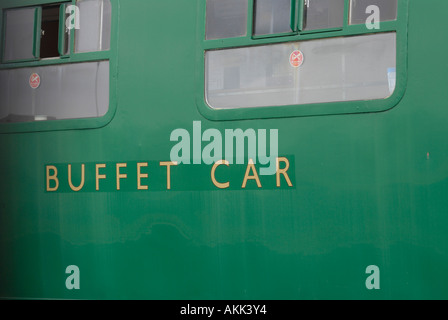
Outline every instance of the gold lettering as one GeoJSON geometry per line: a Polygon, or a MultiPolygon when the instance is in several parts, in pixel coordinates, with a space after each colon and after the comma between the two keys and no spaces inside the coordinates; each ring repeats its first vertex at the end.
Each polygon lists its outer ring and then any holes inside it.
{"type": "Polygon", "coordinates": [[[96,164],[96,190],[99,191],[99,180],[102,179],[106,179],[106,175],[100,175],[99,173],[99,169],[102,168],[106,168],[106,164],[96,164]]]}
{"type": "Polygon", "coordinates": [[[223,165],[229,166],[229,162],[226,160],[219,160],[221,161],[217,161],[213,166],[211,170],[211,177],[213,184],[217,187],[221,189],[225,189],[229,187],[230,185],[230,183],[228,182],[224,183],[220,183],[216,180],[215,176],[215,172],[218,167],[218,166],[223,165]]]}
{"type": "Polygon", "coordinates": [[[80,191],[83,187],[85,182],[85,166],[86,165],[82,164],[81,169],[81,182],[79,186],[77,187],[74,186],[72,182],[72,167],[69,163],[68,168],[68,181],[71,189],[76,192],[80,191]]]}
{"type": "Polygon", "coordinates": [[[125,163],[117,163],[116,166],[116,176],[117,190],[120,190],[120,179],[125,179],[127,178],[127,174],[121,174],[120,172],[120,168],[126,168],[127,166],[127,164],[125,163]]]}
{"type": "Polygon", "coordinates": [[[160,162],[160,166],[166,166],[167,168],[167,190],[170,190],[171,188],[171,166],[177,166],[177,162],[160,162]]]}
{"type": "Polygon", "coordinates": [[[277,187],[280,187],[281,183],[280,182],[280,175],[281,173],[284,177],[289,187],[291,187],[293,186],[287,172],[290,166],[289,160],[285,157],[280,157],[282,158],[277,158],[277,162],[276,169],[277,167],[276,177],[277,187]],[[286,165],[284,169],[280,169],[280,162],[284,162],[286,165]]]}
{"type": "Polygon", "coordinates": [[[56,167],[54,166],[46,166],[46,178],[47,184],[46,188],[47,192],[53,192],[58,190],[59,185],[59,181],[57,177],[58,173],[58,171],[56,167]],[[51,188],[50,185],[50,181],[55,181],[55,187],[51,188]],[[53,170],[54,174],[52,175],[50,175],[50,170],[53,170]]]}
{"type": "Polygon", "coordinates": [[[257,185],[260,189],[262,186],[257,173],[256,168],[252,159],[249,159],[249,161],[244,179],[243,183],[242,188],[246,188],[247,181],[250,180],[255,180],[257,184],[257,185]],[[252,171],[254,175],[250,176],[248,172],[252,171]]]}
{"type": "Polygon", "coordinates": [[[146,178],[148,178],[148,174],[142,174],[141,172],[141,168],[144,167],[148,167],[148,163],[137,163],[137,174],[138,190],[148,190],[148,186],[144,185],[141,184],[141,179],[146,178]]]}

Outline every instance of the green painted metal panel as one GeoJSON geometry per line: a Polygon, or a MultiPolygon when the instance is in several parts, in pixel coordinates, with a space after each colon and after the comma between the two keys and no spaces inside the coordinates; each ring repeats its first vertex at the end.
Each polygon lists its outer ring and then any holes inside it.
{"type": "MultiPolygon", "coordinates": [[[[448,76],[446,58],[447,41],[441,27],[448,7],[447,1],[400,1],[405,7],[396,25],[384,24],[386,29],[397,28],[404,34],[400,39],[401,90],[390,105],[376,102],[359,103],[359,107],[373,108],[367,112],[332,115],[327,112],[329,105],[322,105],[303,116],[288,109],[272,109],[259,116],[238,111],[222,119],[203,113],[198,104],[203,88],[203,54],[204,0],[156,0],[112,0],[113,26],[110,53],[71,55],[62,62],[111,59],[111,110],[105,118],[42,123],[0,124],[0,298],[136,299],[448,299],[448,161],[447,127],[448,76]],[[160,161],[168,161],[175,142],[169,140],[172,131],[180,127],[192,132],[193,121],[201,121],[203,130],[216,127],[223,135],[226,129],[279,129],[279,154],[291,161],[290,176],[294,187],[276,187],[272,180],[259,189],[252,179],[245,189],[239,187],[246,167],[222,167],[216,178],[230,181],[235,187],[222,191],[212,185],[209,165],[180,165],[172,170],[172,190],[165,189],[166,172],[160,166],[160,161]],[[46,192],[46,165],[60,167],[61,192],[46,192]],[[68,163],[73,165],[73,184],[79,185],[80,164],[86,164],[86,189],[79,192],[69,190],[66,172],[68,163]],[[368,290],[366,268],[375,264],[381,271],[381,290],[368,290]],[[134,190],[137,182],[135,167],[138,162],[148,162],[147,190],[134,190]],[[66,267],[77,265],[80,271],[80,290],[67,290],[66,267]],[[94,164],[110,164],[104,172],[109,178],[100,181],[105,189],[94,191],[94,164]],[[122,190],[116,190],[115,163],[128,163],[122,190]]],[[[16,1],[2,0],[0,8],[48,3],[55,1],[16,1]]],[[[228,46],[243,45],[245,40],[229,40],[228,46]]],[[[32,66],[34,62],[9,67],[32,66]]]]}

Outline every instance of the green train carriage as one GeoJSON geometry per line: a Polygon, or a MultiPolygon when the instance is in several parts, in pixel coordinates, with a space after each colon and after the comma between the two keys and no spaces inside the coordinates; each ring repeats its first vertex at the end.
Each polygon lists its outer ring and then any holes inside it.
{"type": "Polygon", "coordinates": [[[446,1],[432,0],[427,3],[408,0],[167,0],[163,1],[113,0],[0,0],[0,151],[0,298],[150,299],[448,299],[447,275],[448,259],[448,199],[447,97],[446,42],[441,28],[448,6],[446,1]],[[250,156],[253,150],[270,152],[277,137],[278,154],[270,160],[276,170],[262,175],[267,165],[250,156]],[[236,144],[244,143],[243,155],[236,144]]]}

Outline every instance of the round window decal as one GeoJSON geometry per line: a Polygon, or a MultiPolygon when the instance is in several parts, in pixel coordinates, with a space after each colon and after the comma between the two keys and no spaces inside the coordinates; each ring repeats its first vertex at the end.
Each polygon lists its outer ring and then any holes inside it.
{"type": "Polygon", "coordinates": [[[29,83],[31,88],[36,89],[40,86],[40,82],[41,82],[40,76],[36,73],[34,73],[30,76],[29,83]]]}
{"type": "Polygon", "coordinates": [[[303,64],[304,58],[303,54],[300,50],[296,50],[292,52],[290,56],[290,63],[292,67],[299,67],[303,64]]]}

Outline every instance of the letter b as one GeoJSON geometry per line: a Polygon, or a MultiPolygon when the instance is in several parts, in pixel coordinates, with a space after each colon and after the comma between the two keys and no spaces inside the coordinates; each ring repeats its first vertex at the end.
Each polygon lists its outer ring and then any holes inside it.
{"type": "Polygon", "coordinates": [[[58,172],[57,168],[54,166],[46,166],[46,188],[47,192],[53,192],[57,191],[59,187],[58,172]],[[52,180],[53,182],[54,180],[54,187],[51,187],[50,185],[52,180]],[[51,170],[54,173],[52,174],[51,175],[51,170]]]}

